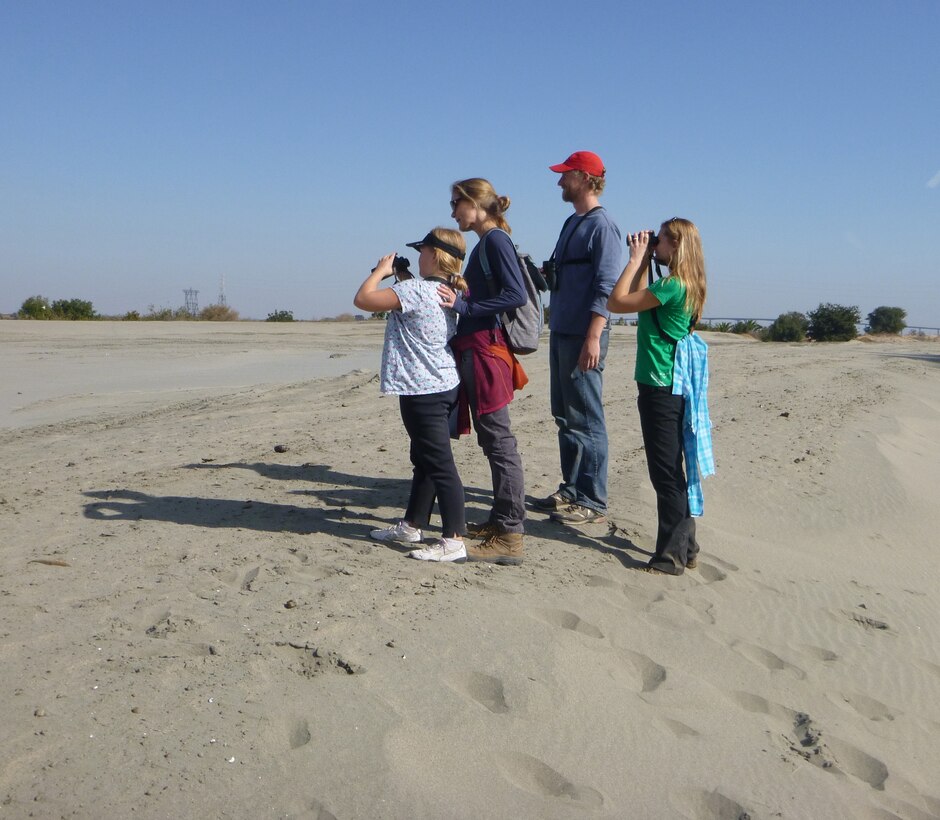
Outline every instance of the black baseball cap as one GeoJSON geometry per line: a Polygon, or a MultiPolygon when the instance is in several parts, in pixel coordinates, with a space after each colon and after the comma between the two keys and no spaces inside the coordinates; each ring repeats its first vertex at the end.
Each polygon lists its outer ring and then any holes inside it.
{"type": "Polygon", "coordinates": [[[437,248],[462,261],[465,259],[465,253],[456,247],[440,239],[430,231],[422,240],[410,243],[405,243],[410,247],[420,251],[421,247],[426,245],[437,248]]]}

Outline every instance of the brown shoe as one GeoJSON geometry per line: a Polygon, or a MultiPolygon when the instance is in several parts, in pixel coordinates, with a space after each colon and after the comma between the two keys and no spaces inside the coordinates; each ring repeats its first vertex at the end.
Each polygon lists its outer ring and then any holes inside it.
{"type": "Polygon", "coordinates": [[[504,565],[520,565],[523,560],[523,533],[501,533],[487,537],[481,544],[466,545],[468,561],[482,561],[504,565]]]}
{"type": "Polygon", "coordinates": [[[502,530],[494,523],[488,521],[481,523],[468,523],[466,528],[468,536],[475,539],[485,539],[491,536],[502,534],[502,530]]]}

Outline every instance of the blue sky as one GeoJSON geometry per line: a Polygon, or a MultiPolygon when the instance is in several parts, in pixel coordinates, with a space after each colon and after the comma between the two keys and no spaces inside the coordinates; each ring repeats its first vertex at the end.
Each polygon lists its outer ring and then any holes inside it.
{"type": "Polygon", "coordinates": [[[568,210],[547,167],[580,148],[600,153],[609,171],[603,202],[623,231],[652,227],[674,214],[695,220],[704,238],[710,290],[705,316],[766,317],[830,302],[859,306],[863,317],[880,304],[906,308],[910,325],[940,325],[940,1],[768,3],[488,2],[447,4],[424,2],[56,2],[9,0],[0,8],[0,312],[14,312],[28,295],[90,299],[102,314],[183,305],[183,288],[197,288],[201,307],[216,300],[223,275],[227,302],[247,318],[286,308],[302,319],[353,312],[352,295],[376,259],[449,220],[449,183],[462,177],[484,176],[513,201],[508,218],[521,248],[546,259],[568,210]]]}

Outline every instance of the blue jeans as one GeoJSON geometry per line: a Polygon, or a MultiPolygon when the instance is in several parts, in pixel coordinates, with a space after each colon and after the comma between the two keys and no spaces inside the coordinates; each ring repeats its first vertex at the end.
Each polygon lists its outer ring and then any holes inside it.
{"type": "Polygon", "coordinates": [[[574,503],[604,513],[607,509],[608,440],[602,402],[603,374],[609,342],[609,330],[605,328],[600,337],[600,357],[598,367],[584,373],[577,367],[584,341],[583,336],[552,332],[550,338],[550,395],[551,411],[557,424],[562,478],[558,491],[564,497],[574,503]]]}

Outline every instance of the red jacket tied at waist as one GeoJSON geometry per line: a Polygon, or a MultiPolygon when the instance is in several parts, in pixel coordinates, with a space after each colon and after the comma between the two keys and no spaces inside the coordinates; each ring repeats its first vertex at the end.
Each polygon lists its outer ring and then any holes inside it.
{"type": "MultiPolygon", "coordinates": [[[[514,390],[520,389],[528,383],[528,378],[514,354],[507,347],[501,329],[486,329],[463,336],[455,336],[449,343],[459,358],[464,351],[472,349],[476,405],[478,414],[492,413],[511,403],[514,390]]],[[[461,385],[458,429],[462,435],[470,432],[469,401],[465,385],[461,385]]]]}

